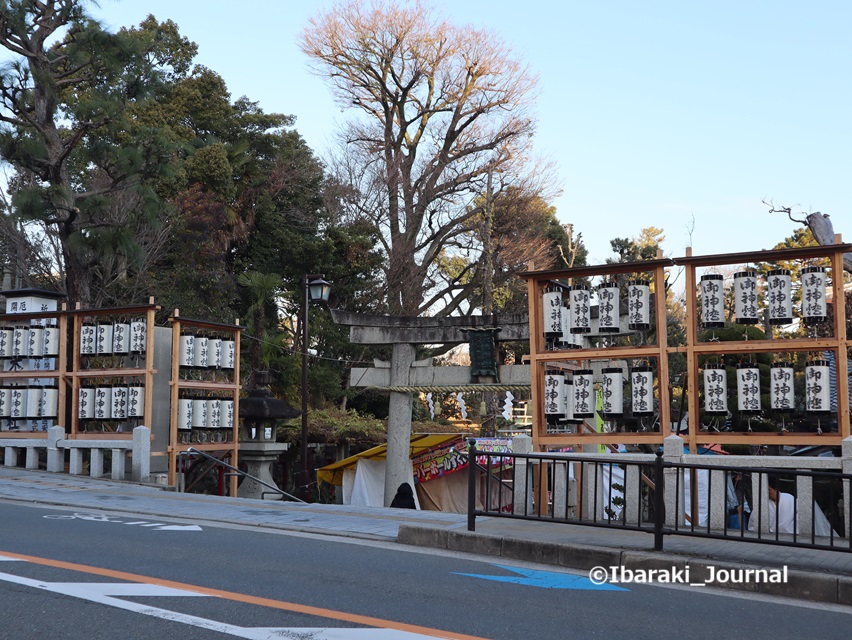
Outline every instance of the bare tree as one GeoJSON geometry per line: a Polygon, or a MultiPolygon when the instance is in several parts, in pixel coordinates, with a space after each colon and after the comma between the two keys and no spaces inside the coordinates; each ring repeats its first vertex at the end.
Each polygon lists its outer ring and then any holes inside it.
{"type": "Polygon", "coordinates": [[[441,272],[438,260],[454,254],[466,256],[468,264],[475,264],[480,247],[467,222],[481,214],[488,199],[476,198],[486,191],[487,176],[519,174],[526,164],[535,123],[528,109],[538,81],[499,38],[486,31],[453,26],[419,4],[399,7],[391,2],[353,0],[311,20],[301,36],[300,47],[315,63],[318,74],[328,79],[341,106],[361,112],[348,125],[345,134],[349,157],[340,162],[360,196],[351,202],[351,213],[370,219],[381,233],[385,262],[388,309],[393,314],[418,315],[441,301],[444,314],[471,290],[461,284],[469,274],[441,272]]]}
{"type": "MultiPolygon", "coordinates": [[[[769,207],[769,213],[785,213],[791,221],[798,223],[809,228],[817,242],[821,245],[831,245],[835,243],[835,235],[832,223],[828,214],[823,214],[819,211],[807,214],[803,212],[799,214],[804,218],[797,218],[793,216],[792,207],[776,207],[772,201],[763,200],[764,204],[769,207]]],[[[843,266],[845,271],[852,273],[852,252],[844,253],[843,260],[843,266]]]]}

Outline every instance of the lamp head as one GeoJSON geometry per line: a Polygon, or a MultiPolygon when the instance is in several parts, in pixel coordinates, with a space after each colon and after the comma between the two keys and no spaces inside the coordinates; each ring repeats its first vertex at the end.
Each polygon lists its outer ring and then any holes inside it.
{"type": "Polygon", "coordinates": [[[320,277],[309,282],[308,285],[310,299],[313,301],[328,302],[331,288],[331,284],[320,277]]]}

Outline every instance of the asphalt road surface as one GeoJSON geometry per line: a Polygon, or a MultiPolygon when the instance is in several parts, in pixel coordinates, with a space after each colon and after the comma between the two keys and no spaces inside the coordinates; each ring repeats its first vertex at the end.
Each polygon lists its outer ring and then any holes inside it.
{"type": "Polygon", "coordinates": [[[421,638],[484,638],[507,640],[594,638],[719,640],[723,638],[848,640],[852,635],[852,609],[827,605],[813,605],[693,587],[666,587],[654,585],[597,586],[584,575],[543,566],[359,540],[277,532],[250,527],[219,526],[206,522],[183,522],[112,513],[0,502],[0,640],[195,639],[410,640],[421,638]]]}

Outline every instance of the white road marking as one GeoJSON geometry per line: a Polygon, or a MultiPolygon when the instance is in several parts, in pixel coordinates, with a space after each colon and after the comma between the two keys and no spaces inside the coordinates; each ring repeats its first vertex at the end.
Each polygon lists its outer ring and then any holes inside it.
{"type": "MultiPolygon", "coordinates": [[[[184,624],[250,640],[434,640],[435,636],[430,636],[391,629],[371,628],[308,628],[242,627],[147,605],[118,599],[126,597],[211,597],[206,594],[143,583],[56,583],[37,580],[0,572],[0,580],[41,590],[77,598],[165,620],[184,624]]],[[[0,560],[15,560],[1,555],[0,560]]]]}
{"type": "Polygon", "coordinates": [[[126,522],[121,520],[113,519],[109,516],[80,513],[75,513],[72,515],[58,515],[56,514],[44,515],[43,518],[48,519],[70,520],[77,519],[89,521],[105,522],[128,525],[135,525],[148,528],[159,531],[202,531],[203,529],[197,525],[170,525],[161,522],[139,521],[132,521],[126,522]]]}

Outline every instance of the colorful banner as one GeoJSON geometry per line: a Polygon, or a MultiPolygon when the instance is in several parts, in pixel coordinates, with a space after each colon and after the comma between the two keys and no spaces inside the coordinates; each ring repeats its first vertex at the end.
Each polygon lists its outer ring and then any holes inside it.
{"type": "MultiPolygon", "coordinates": [[[[460,438],[419,454],[412,458],[413,473],[416,482],[426,482],[463,469],[467,467],[467,458],[466,453],[468,446],[465,438],[460,438]]],[[[492,453],[511,452],[511,438],[483,438],[476,440],[476,446],[478,450],[492,453]]],[[[478,464],[483,465],[490,459],[492,465],[506,465],[511,464],[512,458],[479,456],[477,460],[478,464]]]]}

